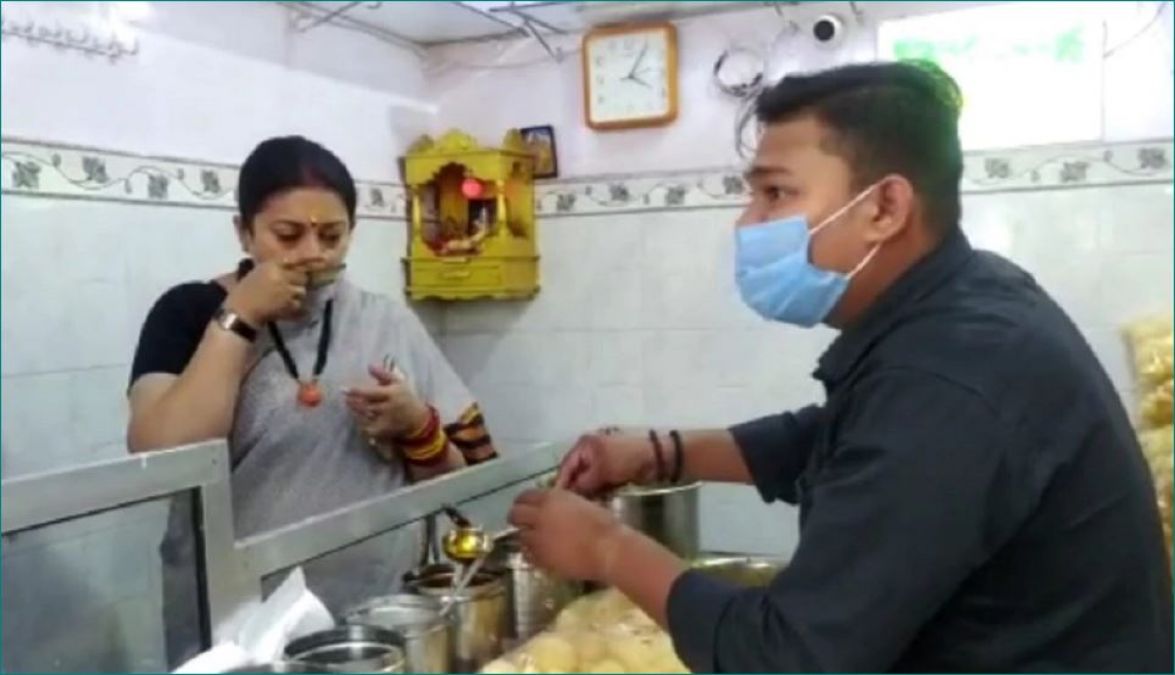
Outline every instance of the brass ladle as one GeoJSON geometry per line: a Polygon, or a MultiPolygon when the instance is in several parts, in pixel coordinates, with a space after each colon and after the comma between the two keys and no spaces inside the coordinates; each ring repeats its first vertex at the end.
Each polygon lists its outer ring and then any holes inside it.
{"type": "Polygon", "coordinates": [[[486,533],[482,527],[476,525],[453,506],[445,505],[442,510],[454,524],[454,528],[446,532],[442,540],[442,549],[448,558],[458,563],[467,564],[486,556],[493,551],[496,542],[515,533],[517,528],[509,528],[493,534],[486,533]]]}

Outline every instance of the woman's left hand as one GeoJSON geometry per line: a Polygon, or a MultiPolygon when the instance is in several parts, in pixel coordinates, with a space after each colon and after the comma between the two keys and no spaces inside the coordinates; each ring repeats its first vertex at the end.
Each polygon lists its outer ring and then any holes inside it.
{"type": "Polygon", "coordinates": [[[408,435],[420,429],[428,422],[429,408],[418,399],[401,376],[380,366],[371,366],[368,371],[376,383],[370,386],[349,388],[346,392],[346,402],[365,435],[370,439],[382,442],[391,442],[408,435]]]}

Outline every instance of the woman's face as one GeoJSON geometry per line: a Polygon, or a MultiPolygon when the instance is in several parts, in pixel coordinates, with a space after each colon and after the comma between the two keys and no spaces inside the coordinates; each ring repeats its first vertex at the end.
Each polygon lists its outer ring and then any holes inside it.
{"type": "Polygon", "coordinates": [[[341,265],[349,247],[352,229],[345,204],[334,191],[316,187],[305,187],[288,190],[271,196],[249,224],[235,220],[243,250],[259,264],[273,260],[305,265],[309,269],[330,269],[341,265]]]}

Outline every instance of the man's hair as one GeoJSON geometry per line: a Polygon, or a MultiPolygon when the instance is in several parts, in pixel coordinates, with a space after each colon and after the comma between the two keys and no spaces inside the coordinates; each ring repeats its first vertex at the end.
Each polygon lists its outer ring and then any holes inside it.
{"type": "Polygon", "coordinates": [[[830,131],[824,149],[843,158],[850,167],[855,188],[861,189],[889,174],[900,174],[910,181],[923,204],[929,228],[940,235],[958,227],[961,215],[959,184],[962,173],[962,155],[958,134],[958,120],[962,102],[961,91],[953,79],[936,65],[926,62],[897,62],[848,65],[813,73],[789,75],[758,95],[753,115],[761,127],[811,114],[830,131]]]}

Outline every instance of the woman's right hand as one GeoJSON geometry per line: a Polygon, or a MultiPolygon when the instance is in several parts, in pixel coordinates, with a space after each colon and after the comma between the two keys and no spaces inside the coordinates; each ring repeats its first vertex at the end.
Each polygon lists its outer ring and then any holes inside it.
{"type": "Polygon", "coordinates": [[[274,319],[295,314],[301,309],[306,293],[308,274],[300,263],[270,261],[257,265],[234,286],[226,298],[225,306],[256,328],[274,319]]]}
{"type": "Polygon", "coordinates": [[[564,458],[560,466],[555,484],[557,488],[570,490],[589,497],[611,489],[632,483],[653,483],[657,478],[656,456],[649,436],[624,433],[609,429],[583,435],[564,458]]]}

